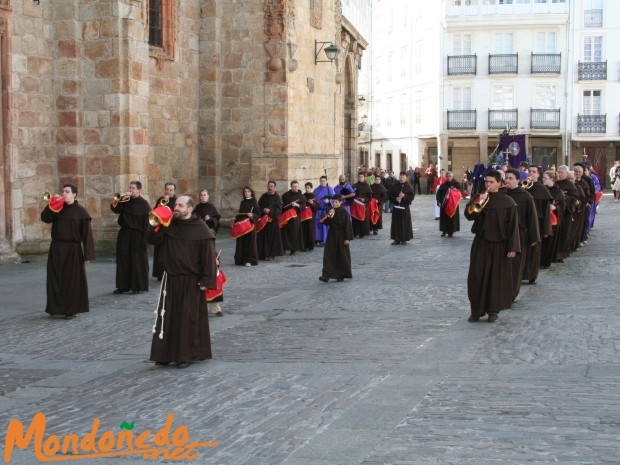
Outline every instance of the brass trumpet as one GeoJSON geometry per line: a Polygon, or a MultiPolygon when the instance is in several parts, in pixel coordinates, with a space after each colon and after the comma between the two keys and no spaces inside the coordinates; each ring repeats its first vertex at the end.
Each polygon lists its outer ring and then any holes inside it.
{"type": "Polygon", "coordinates": [[[160,220],[158,216],[157,216],[151,212],[150,212],[148,217],[148,221],[149,223],[152,227],[156,227],[160,224],[160,220]]]}
{"type": "Polygon", "coordinates": [[[42,197],[44,200],[48,201],[53,197],[62,197],[59,195],[53,195],[46,191],[42,197]]]}
{"type": "Polygon", "coordinates": [[[534,182],[532,178],[530,177],[528,177],[521,182],[521,187],[524,189],[529,189],[533,186],[534,182]]]}
{"type": "Polygon", "coordinates": [[[167,206],[169,202],[169,199],[167,198],[162,198],[159,202],[158,206],[167,206]]]}
{"type": "Polygon", "coordinates": [[[488,195],[486,198],[481,201],[479,199],[475,202],[472,205],[472,210],[473,212],[478,213],[482,212],[488,203],[489,199],[488,195]]]}
{"type": "Polygon", "coordinates": [[[120,193],[115,193],[113,197],[114,201],[121,203],[127,202],[129,201],[131,197],[129,192],[127,192],[122,194],[120,193]]]}

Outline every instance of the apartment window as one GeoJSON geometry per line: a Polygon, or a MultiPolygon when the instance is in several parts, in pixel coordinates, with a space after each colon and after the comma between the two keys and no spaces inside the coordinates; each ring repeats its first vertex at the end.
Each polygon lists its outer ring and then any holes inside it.
{"type": "Polygon", "coordinates": [[[392,81],[392,71],[393,57],[393,53],[389,53],[387,56],[387,81],[390,82],[392,81]]]}
{"type": "Polygon", "coordinates": [[[535,108],[540,109],[556,109],[556,87],[553,85],[537,85],[535,93],[535,108]]]}
{"type": "Polygon", "coordinates": [[[496,1],[494,0],[481,0],[481,4],[484,5],[495,5],[496,3],[496,1]]]}
{"type": "Polygon", "coordinates": [[[513,4],[513,0],[499,0],[499,4],[501,5],[502,4],[513,4]]]}
{"type": "Polygon", "coordinates": [[[557,49],[557,37],[555,32],[537,32],[535,39],[535,53],[540,54],[555,54],[557,49]]]}
{"type": "Polygon", "coordinates": [[[476,0],[452,0],[452,6],[469,6],[474,5],[476,4],[476,0]]]}
{"type": "Polygon", "coordinates": [[[387,100],[387,107],[386,124],[387,128],[392,126],[392,121],[393,103],[393,99],[394,98],[390,97],[387,100]]]}
{"type": "Polygon", "coordinates": [[[513,33],[495,33],[493,41],[493,49],[495,54],[512,54],[514,49],[513,46],[513,33]]]}
{"type": "Polygon", "coordinates": [[[603,27],[603,0],[584,0],[584,27],[603,27]]]}
{"type": "Polygon", "coordinates": [[[376,112],[375,123],[377,127],[381,127],[382,123],[382,117],[381,119],[383,109],[382,107],[382,103],[379,99],[376,102],[376,112]]]}
{"type": "Polygon", "coordinates": [[[530,4],[531,2],[531,0],[516,0],[515,4],[530,4]]]}
{"type": "Polygon", "coordinates": [[[407,50],[408,48],[406,46],[401,48],[401,58],[400,60],[401,72],[400,74],[401,78],[406,78],[407,72],[407,63],[408,65],[409,61],[407,58],[407,50]]]}
{"type": "Polygon", "coordinates": [[[460,55],[472,55],[472,34],[453,34],[453,55],[457,56],[460,55]]]}
{"type": "Polygon", "coordinates": [[[464,87],[459,86],[453,88],[453,110],[470,110],[472,106],[472,94],[471,87],[464,86],[464,87]]]}
{"type": "Polygon", "coordinates": [[[589,62],[602,62],[602,45],[603,37],[594,37],[590,36],[584,38],[584,61],[589,62]]]}
{"type": "Polygon", "coordinates": [[[383,62],[382,57],[377,57],[376,62],[376,66],[375,71],[376,69],[375,81],[378,86],[381,82],[381,74],[383,71],[382,60],[383,62]]]}
{"type": "Polygon", "coordinates": [[[175,17],[174,0],[149,0],[148,7],[149,45],[163,50],[165,58],[174,59],[174,37],[175,17]]]}
{"type": "Polygon", "coordinates": [[[582,101],[583,113],[585,115],[601,115],[601,109],[602,111],[601,102],[601,90],[584,90],[583,93],[583,103],[582,101]]]}
{"type": "Polygon", "coordinates": [[[406,117],[407,113],[407,103],[406,105],[407,98],[406,94],[402,94],[400,97],[400,125],[404,127],[407,123],[406,117]]]}
{"type": "Polygon", "coordinates": [[[417,74],[421,73],[422,69],[422,42],[420,41],[416,43],[416,47],[415,68],[415,73],[417,74]]]}
{"type": "Polygon", "coordinates": [[[514,109],[514,90],[512,86],[495,86],[493,89],[493,109],[497,110],[514,109]]]}

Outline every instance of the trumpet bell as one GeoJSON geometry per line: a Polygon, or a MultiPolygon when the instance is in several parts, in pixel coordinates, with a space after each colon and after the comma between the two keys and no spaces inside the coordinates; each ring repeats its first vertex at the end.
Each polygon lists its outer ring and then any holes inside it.
{"type": "Polygon", "coordinates": [[[169,202],[169,199],[167,198],[162,198],[159,202],[159,206],[167,206],[169,202]]]}
{"type": "Polygon", "coordinates": [[[49,192],[45,192],[43,196],[41,197],[45,200],[48,201],[50,200],[52,196],[49,192]]]}
{"type": "Polygon", "coordinates": [[[521,182],[521,187],[524,189],[529,189],[533,186],[534,182],[531,177],[529,177],[527,178],[521,182]]]}
{"type": "Polygon", "coordinates": [[[148,219],[150,226],[155,227],[156,227],[160,224],[160,220],[159,217],[151,212],[152,213],[149,213],[148,219]]]}
{"type": "Polygon", "coordinates": [[[128,202],[130,199],[130,194],[128,193],[122,193],[124,194],[119,193],[115,193],[113,197],[114,201],[119,202],[119,203],[128,202]]]}
{"type": "Polygon", "coordinates": [[[488,201],[488,196],[487,198],[483,200],[478,202],[478,201],[473,204],[472,207],[473,212],[478,213],[482,212],[483,210],[486,206],[489,200],[488,201]]]}

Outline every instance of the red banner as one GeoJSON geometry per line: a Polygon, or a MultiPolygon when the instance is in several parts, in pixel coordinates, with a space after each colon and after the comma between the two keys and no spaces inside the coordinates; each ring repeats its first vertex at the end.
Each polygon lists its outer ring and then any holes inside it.
{"type": "Polygon", "coordinates": [[[373,225],[377,224],[381,214],[379,205],[376,199],[372,198],[369,204],[370,214],[370,220],[373,225]]]}
{"type": "Polygon", "coordinates": [[[350,207],[351,216],[356,219],[360,221],[364,221],[366,217],[366,205],[358,199],[355,199],[350,207]]]}
{"type": "Polygon", "coordinates": [[[595,193],[596,205],[598,205],[599,204],[601,199],[603,195],[603,192],[601,191],[599,191],[595,193]]]}
{"type": "Polygon", "coordinates": [[[218,274],[216,280],[217,289],[209,289],[205,290],[206,300],[209,302],[213,301],[216,298],[222,295],[223,291],[223,286],[227,283],[227,279],[222,270],[218,270],[218,274]]]}
{"type": "Polygon", "coordinates": [[[460,201],[462,199],[462,195],[460,190],[453,188],[449,188],[447,195],[446,193],[447,199],[445,205],[444,210],[447,216],[451,218],[455,215],[460,201]]]}
{"type": "Polygon", "coordinates": [[[554,211],[551,211],[551,222],[552,226],[554,226],[558,224],[558,220],[557,216],[554,211]]]}

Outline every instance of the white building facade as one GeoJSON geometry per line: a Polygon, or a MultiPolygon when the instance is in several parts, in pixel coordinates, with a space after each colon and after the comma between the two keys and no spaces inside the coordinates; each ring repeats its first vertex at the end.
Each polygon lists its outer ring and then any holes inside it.
{"type": "Polygon", "coordinates": [[[619,92],[620,50],[609,46],[620,39],[620,28],[611,19],[620,15],[620,3],[609,0],[445,0],[439,2],[402,2],[383,0],[373,2],[372,72],[369,121],[372,131],[370,151],[372,165],[396,170],[410,165],[423,166],[433,162],[460,175],[466,167],[485,162],[499,142],[499,134],[504,130],[527,135],[527,150],[534,163],[547,166],[590,159],[597,170],[604,173],[620,154],[619,92]],[[406,16],[411,26],[403,28],[406,16]]]}

